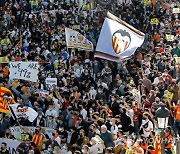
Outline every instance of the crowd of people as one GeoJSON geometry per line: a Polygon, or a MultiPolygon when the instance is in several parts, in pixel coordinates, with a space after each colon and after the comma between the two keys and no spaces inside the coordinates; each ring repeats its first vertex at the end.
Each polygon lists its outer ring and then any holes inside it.
{"type": "MultiPolygon", "coordinates": [[[[0,138],[16,139],[9,128],[20,124],[20,128],[29,136],[26,140],[22,140],[17,149],[18,153],[41,154],[113,154],[129,154],[133,153],[140,154],[157,154],[161,149],[161,144],[162,140],[156,117],[155,112],[161,105],[165,105],[170,111],[168,126],[165,130],[165,149],[167,154],[173,153],[176,139],[180,134],[180,64],[179,60],[180,54],[180,21],[179,23],[180,13],[173,13],[173,8],[180,8],[180,3],[176,0],[151,1],[148,5],[141,1],[128,1],[114,0],[114,3],[108,6],[103,6],[94,1],[84,1],[81,7],[80,2],[82,1],[70,0],[0,0],[0,57],[8,57],[9,61],[38,61],[40,65],[38,77],[38,82],[34,83],[29,81],[21,80],[9,80],[9,63],[0,63],[0,86],[9,88],[13,93],[17,102],[23,105],[31,107],[38,112],[38,116],[32,123],[26,119],[21,118],[17,119],[18,123],[9,115],[2,113],[0,115],[0,138]],[[65,38],[65,26],[78,31],[94,44],[95,48],[107,10],[111,12],[115,15],[141,31],[145,33],[145,40],[143,44],[129,60],[114,62],[93,57],[93,52],[82,51],[74,48],[67,48],[65,38]],[[53,89],[48,89],[45,83],[46,77],[53,78],[57,78],[58,82],[57,86],[53,89]],[[46,127],[54,129],[51,138],[45,130],[46,127]],[[42,90],[49,91],[48,95],[40,95],[42,90]],[[30,126],[35,126],[35,133],[27,128],[30,126]],[[150,23],[153,18],[159,19],[157,23],[150,23]],[[173,35],[173,40],[168,39],[166,35],[173,35]]],[[[9,154],[7,142],[2,142],[1,147],[1,154],[9,154]]]]}

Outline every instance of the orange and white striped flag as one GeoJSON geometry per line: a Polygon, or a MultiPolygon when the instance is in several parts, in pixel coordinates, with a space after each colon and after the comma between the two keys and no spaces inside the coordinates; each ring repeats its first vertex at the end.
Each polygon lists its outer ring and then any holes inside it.
{"type": "Polygon", "coordinates": [[[17,102],[15,102],[13,93],[11,92],[12,91],[5,87],[0,87],[0,112],[7,113],[9,114],[10,112],[9,108],[7,104],[7,103],[11,104],[15,104],[17,102]],[[10,99],[8,103],[7,100],[4,98],[3,97],[5,93],[7,93],[11,95],[12,97],[11,101],[10,99]]]}

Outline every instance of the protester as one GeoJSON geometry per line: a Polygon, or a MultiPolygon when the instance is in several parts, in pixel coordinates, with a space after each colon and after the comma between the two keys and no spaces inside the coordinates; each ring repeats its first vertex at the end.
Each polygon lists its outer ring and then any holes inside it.
{"type": "Polygon", "coordinates": [[[2,142],[1,145],[1,153],[4,154],[9,154],[9,152],[7,148],[7,144],[4,142],[2,142]]]}
{"type": "MultiPolygon", "coordinates": [[[[14,97],[11,99],[20,104],[22,108],[26,106],[34,109],[37,113],[37,117],[32,122],[26,117],[12,117],[7,106],[6,113],[3,112],[4,100],[0,99],[0,120],[0,138],[2,142],[1,149],[1,153],[9,153],[9,149],[12,150],[9,140],[14,141],[17,139],[22,143],[17,147],[13,147],[20,153],[24,152],[35,153],[60,153],[64,154],[81,153],[86,154],[90,153],[94,154],[103,153],[137,153],[154,154],[160,152],[162,139],[160,138],[155,111],[164,104],[170,111],[170,117],[168,122],[168,126],[165,130],[166,143],[165,146],[167,153],[173,153],[176,137],[180,136],[180,100],[180,64],[179,59],[180,53],[179,32],[180,28],[179,25],[180,13],[176,13],[176,9],[180,7],[179,1],[172,0],[166,1],[145,1],[141,2],[137,1],[123,1],[115,0],[111,5],[104,5],[97,0],[85,1],[63,0],[65,1],[49,0],[33,0],[29,1],[11,0],[7,1],[1,0],[0,6],[0,86],[5,87],[12,91],[14,97]],[[95,53],[82,48],[88,41],[92,42],[93,51],[95,51],[102,26],[107,10],[145,34],[145,39],[143,44],[137,49],[135,53],[126,59],[115,62],[106,59],[94,58],[95,53]],[[29,80],[17,79],[10,79],[10,68],[9,61],[14,62],[38,62],[39,66],[38,71],[38,79],[36,83],[29,80]],[[67,46],[66,28],[70,28],[74,32],[70,39],[72,42],[76,39],[74,30],[78,32],[78,40],[81,41],[84,37],[85,43],[79,48],[71,47],[67,46]],[[51,87],[47,83],[47,78],[52,79],[57,83],[51,87]]],[[[4,91],[0,87],[0,98],[3,97],[4,91]]],[[[138,44],[137,40],[130,40],[138,44]]],[[[104,46],[108,43],[104,40],[104,46]]],[[[35,71],[31,75],[36,76],[35,71]]]]}

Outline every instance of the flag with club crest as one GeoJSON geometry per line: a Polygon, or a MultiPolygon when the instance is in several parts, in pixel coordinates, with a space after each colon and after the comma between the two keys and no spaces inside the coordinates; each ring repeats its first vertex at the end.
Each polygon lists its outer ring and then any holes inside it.
{"type": "Polygon", "coordinates": [[[141,32],[135,28],[125,22],[112,14],[108,12],[103,24],[100,35],[98,41],[94,56],[97,57],[113,61],[119,61],[130,58],[133,55],[137,48],[141,46],[144,41],[145,34],[141,32]]]}

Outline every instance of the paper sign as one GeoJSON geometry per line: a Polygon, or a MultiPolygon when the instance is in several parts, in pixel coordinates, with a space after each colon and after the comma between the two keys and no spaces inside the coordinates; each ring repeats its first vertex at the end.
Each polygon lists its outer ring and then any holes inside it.
{"type": "Polygon", "coordinates": [[[166,37],[167,41],[174,41],[174,35],[170,35],[166,34],[166,37]]]}
{"type": "Polygon", "coordinates": [[[172,100],[173,96],[173,93],[169,92],[167,92],[167,94],[165,96],[166,98],[172,100]]]}
{"type": "Polygon", "coordinates": [[[180,64],[180,57],[175,57],[176,64],[180,64]]]}
{"type": "Polygon", "coordinates": [[[144,0],[144,5],[151,5],[151,0],[144,0]]]}
{"type": "Polygon", "coordinates": [[[45,79],[47,89],[52,90],[50,89],[55,89],[57,86],[57,78],[46,78],[46,81],[45,79]]]}
{"type": "Polygon", "coordinates": [[[10,79],[21,79],[34,82],[37,82],[38,76],[39,69],[38,71],[39,66],[38,62],[10,62],[10,79]]]}
{"type": "MultiPolygon", "coordinates": [[[[12,126],[14,127],[10,127],[10,131],[11,130],[13,136],[17,139],[20,139],[18,138],[22,135],[19,134],[25,134],[25,132],[19,127],[21,126],[12,126]]],[[[52,134],[54,131],[52,128],[45,127],[41,127],[44,128],[47,135],[51,138],[53,137],[52,134]]],[[[27,127],[30,131],[34,133],[36,128],[37,127],[27,127]]]]}
{"type": "Polygon", "coordinates": [[[173,13],[176,14],[174,13],[179,14],[180,12],[180,8],[173,8],[173,13]]]}
{"type": "Polygon", "coordinates": [[[156,18],[152,18],[150,22],[152,25],[155,24],[157,25],[159,22],[160,21],[156,18]]]}
{"type": "Polygon", "coordinates": [[[5,142],[7,145],[7,149],[9,150],[9,154],[18,154],[18,151],[16,149],[21,142],[17,141],[19,140],[15,140],[4,138],[0,138],[0,144],[1,146],[2,142],[5,142]]]}
{"type": "Polygon", "coordinates": [[[3,57],[0,57],[0,63],[9,63],[9,60],[7,56],[3,57]]]}
{"type": "Polygon", "coordinates": [[[140,91],[136,89],[133,89],[132,92],[133,95],[140,95],[140,91]]]}
{"type": "Polygon", "coordinates": [[[41,90],[39,94],[39,96],[46,98],[48,95],[49,97],[49,91],[45,90],[41,90]]]}
{"type": "Polygon", "coordinates": [[[80,25],[75,25],[72,27],[76,30],[80,30],[80,25]]]}

